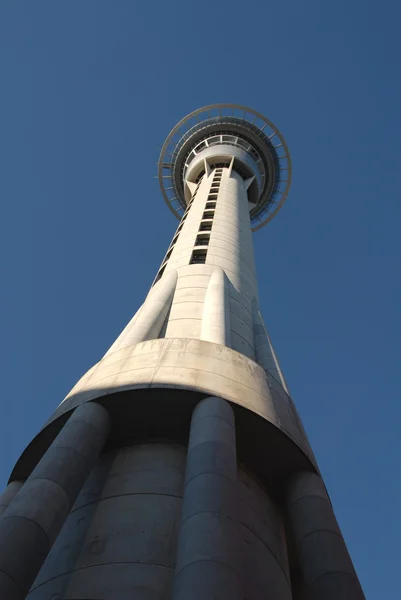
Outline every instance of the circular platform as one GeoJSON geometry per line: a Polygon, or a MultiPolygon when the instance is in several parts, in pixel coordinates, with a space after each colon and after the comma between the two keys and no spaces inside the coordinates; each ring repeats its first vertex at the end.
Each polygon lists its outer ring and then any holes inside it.
{"type": "Polygon", "coordinates": [[[213,104],[190,113],[175,126],[165,141],[159,158],[158,173],[162,194],[171,211],[180,219],[186,208],[184,189],[184,175],[191,162],[204,144],[225,144],[243,147],[260,167],[262,183],[258,201],[250,212],[252,230],[256,231],[272,219],[284,203],[287,197],[291,181],[291,160],[287,145],[280,131],[263,115],[247,107],[235,104],[213,104]]]}

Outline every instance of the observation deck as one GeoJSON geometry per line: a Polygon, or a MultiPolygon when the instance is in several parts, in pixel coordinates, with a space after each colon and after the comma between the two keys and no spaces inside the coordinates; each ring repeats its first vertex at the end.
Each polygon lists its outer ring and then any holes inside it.
{"type": "Polygon", "coordinates": [[[252,231],[258,230],[273,218],[285,202],[290,188],[292,168],[290,156],[287,145],[281,133],[265,116],[245,106],[234,104],[213,104],[192,112],[180,121],[171,131],[164,144],[159,158],[158,173],[161,190],[164,198],[171,211],[180,219],[191,196],[191,184],[196,184],[208,168],[231,165],[248,183],[248,196],[252,231]]]}

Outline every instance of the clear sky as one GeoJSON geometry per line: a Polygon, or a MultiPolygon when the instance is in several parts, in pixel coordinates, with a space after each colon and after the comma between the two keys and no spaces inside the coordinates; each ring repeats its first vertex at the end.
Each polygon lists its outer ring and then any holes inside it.
{"type": "Polygon", "coordinates": [[[177,222],[164,204],[155,177],[159,150],[167,134],[179,119],[198,107],[218,101],[246,104],[267,115],[284,133],[293,158],[293,184],[288,201],[275,220],[254,236],[263,313],[295,401],[304,422],[368,600],[400,600],[400,520],[400,309],[401,217],[400,200],[401,140],[400,13],[399,2],[362,0],[301,0],[238,2],[137,2],[133,0],[5,1],[0,2],[0,49],[1,355],[0,484],[5,485],[16,458],[80,376],[101,357],[144,298],[175,229],[177,222]]]}

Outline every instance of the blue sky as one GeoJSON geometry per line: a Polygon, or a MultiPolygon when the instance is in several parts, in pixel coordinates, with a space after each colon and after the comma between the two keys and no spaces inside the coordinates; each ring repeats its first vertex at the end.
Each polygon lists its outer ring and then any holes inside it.
{"type": "Polygon", "coordinates": [[[341,526],[368,600],[399,600],[400,478],[400,240],[401,96],[399,24],[401,10],[395,1],[345,0],[330,3],[315,0],[278,2],[202,2],[138,3],[131,0],[69,2],[4,0],[0,5],[0,78],[1,313],[2,418],[0,424],[0,479],[3,485],[21,451],[77,380],[101,356],[143,300],[177,224],[164,204],[155,177],[159,150],[170,129],[188,112],[215,101],[244,103],[267,115],[285,134],[293,159],[293,185],[286,205],[272,223],[254,235],[262,309],[285,374],[319,462],[341,526]]]}

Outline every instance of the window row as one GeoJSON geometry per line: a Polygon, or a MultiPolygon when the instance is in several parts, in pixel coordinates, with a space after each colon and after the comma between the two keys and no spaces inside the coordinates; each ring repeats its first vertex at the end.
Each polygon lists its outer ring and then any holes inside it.
{"type": "Polygon", "coordinates": [[[220,184],[222,175],[222,168],[215,170],[211,186],[198,232],[195,242],[195,247],[191,255],[190,264],[206,264],[207,248],[199,248],[199,246],[208,246],[210,241],[210,234],[212,227],[220,184]]]}
{"type": "Polygon", "coordinates": [[[197,193],[203,178],[203,176],[198,180],[197,185],[197,186],[193,194],[192,194],[190,203],[192,203],[193,200],[197,193]]]}
{"type": "Polygon", "coordinates": [[[192,195],[190,200],[182,217],[180,223],[178,227],[171,243],[165,256],[163,260],[160,268],[154,281],[152,285],[155,285],[161,278],[165,270],[168,261],[173,251],[173,250],[188,214],[198,190],[203,178],[202,176],[198,182],[196,189],[192,195]]]}
{"type": "MultiPolygon", "coordinates": [[[[220,165],[214,172],[211,188],[210,188],[204,211],[195,243],[195,247],[190,260],[190,264],[204,264],[206,260],[207,249],[197,248],[197,246],[209,246],[210,234],[214,217],[218,193],[222,176],[223,169],[221,167],[224,165],[220,165]]],[[[203,178],[203,174],[197,182],[197,186],[187,206],[171,243],[161,265],[153,284],[154,285],[160,280],[165,270],[168,261],[172,253],[198,190],[203,178]]]]}

